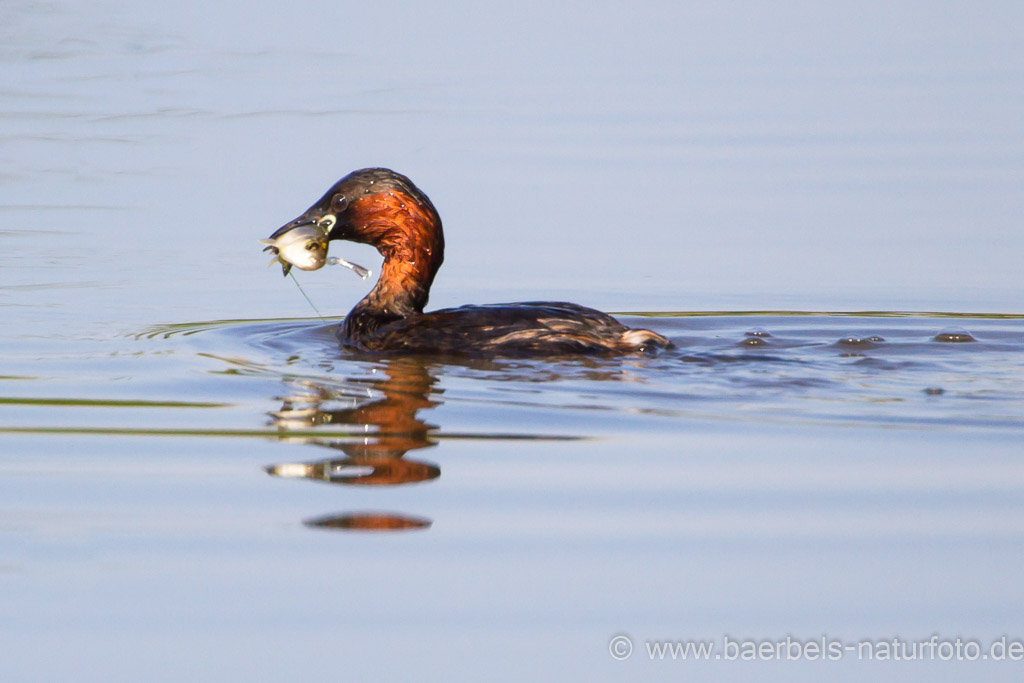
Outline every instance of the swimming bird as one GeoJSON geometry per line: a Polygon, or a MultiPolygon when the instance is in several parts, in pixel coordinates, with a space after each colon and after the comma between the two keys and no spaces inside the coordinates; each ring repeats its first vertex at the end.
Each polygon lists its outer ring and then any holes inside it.
{"type": "Polygon", "coordinates": [[[372,245],[385,259],[376,285],[350,312],[336,333],[342,345],[361,350],[434,354],[509,355],[626,354],[671,346],[666,338],[650,330],[629,328],[603,312],[571,303],[546,301],[463,306],[424,313],[432,283],[444,259],[445,243],[441,219],[431,200],[407,177],[386,168],[368,168],[352,172],[335,183],[314,205],[270,235],[271,242],[285,240],[292,231],[314,227],[331,240],[344,240],[372,245]]]}

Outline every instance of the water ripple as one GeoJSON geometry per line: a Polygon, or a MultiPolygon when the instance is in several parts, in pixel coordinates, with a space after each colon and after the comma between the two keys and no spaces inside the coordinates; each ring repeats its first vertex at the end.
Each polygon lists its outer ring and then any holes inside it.
{"type": "Polygon", "coordinates": [[[238,375],[275,380],[288,388],[284,393],[315,412],[322,403],[341,401],[350,407],[388,395],[396,372],[406,383],[412,373],[422,401],[443,403],[455,410],[486,414],[523,413],[523,421],[567,419],[571,415],[611,413],[638,427],[653,418],[927,426],[1024,428],[1024,317],[1010,314],[959,315],[888,313],[841,314],[755,312],[740,314],[629,314],[623,321],[650,327],[672,338],[676,347],[653,357],[526,359],[421,356],[390,359],[363,355],[338,348],[332,329],[339,319],[231,320],[156,326],[138,333],[139,341],[161,341],[174,345],[186,343],[193,351],[238,375]],[[944,343],[946,336],[974,339],[973,344],[944,343]],[[972,328],[951,330],[951,318],[972,328]]]}

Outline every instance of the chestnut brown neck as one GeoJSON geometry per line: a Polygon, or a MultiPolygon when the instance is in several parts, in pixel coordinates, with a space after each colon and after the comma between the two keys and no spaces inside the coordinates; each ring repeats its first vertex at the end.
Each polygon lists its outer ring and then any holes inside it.
{"type": "Polygon", "coordinates": [[[422,312],[428,300],[430,287],[443,260],[444,240],[441,222],[433,206],[398,190],[388,190],[364,197],[353,203],[345,212],[346,232],[344,238],[373,245],[384,258],[381,274],[375,286],[350,313],[346,326],[371,327],[422,312]]]}

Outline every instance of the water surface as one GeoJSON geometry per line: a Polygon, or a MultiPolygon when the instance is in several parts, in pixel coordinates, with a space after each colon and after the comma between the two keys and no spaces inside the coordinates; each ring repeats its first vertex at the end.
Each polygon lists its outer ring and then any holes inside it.
{"type": "MultiPolygon", "coordinates": [[[[599,678],[674,677],[680,667],[717,676],[710,663],[616,662],[606,652],[609,637],[624,631],[641,638],[818,636],[919,638],[971,626],[982,638],[1000,636],[1014,625],[1021,603],[1011,590],[1020,558],[1024,317],[1014,316],[763,314],[623,315],[670,337],[676,347],[652,356],[568,359],[374,358],[341,351],[323,319],[218,321],[149,326],[131,335],[77,342],[47,364],[51,377],[8,376],[2,401],[5,603],[18,620],[7,633],[19,672],[68,677],[84,667],[128,680],[173,665],[182,649],[211,678],[230,668],[256,675],[322,671],[317,653],[325,648],[346,661],[353,678],[416,675],[423,661],[451,676],[503,657],[510,673],[587,671],[599,678]],[[51,642],[64,643],[72,657],[38,664],[37,654],[51,642]],[[480,654],[453,662],[442,644],[455,642],[480,654]],[[379,662],[396,646],[410,656],[379,662]]],[[[852,675],[858,662],[831,664],[852,675]]]]}

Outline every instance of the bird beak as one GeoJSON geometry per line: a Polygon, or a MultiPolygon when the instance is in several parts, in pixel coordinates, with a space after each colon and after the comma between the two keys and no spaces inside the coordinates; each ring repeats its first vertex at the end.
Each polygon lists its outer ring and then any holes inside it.
{"type": "Polygon", "coordinates": [[[294,229],[305,226],[314,225],[322,230],[324,237],[327,237],[337,221],[336,215],[330,213],[321,215],[311,215],[307,213],[277,229],[270,237],[271,240],[276,239],[294,229]]]}
{"type": "Polygon", "coordinates": [[[317,220],[304,215],[282,226],[270,235],[270,240],[275,240],[291,230],[304,226],[317,224],[317,220]]]}

